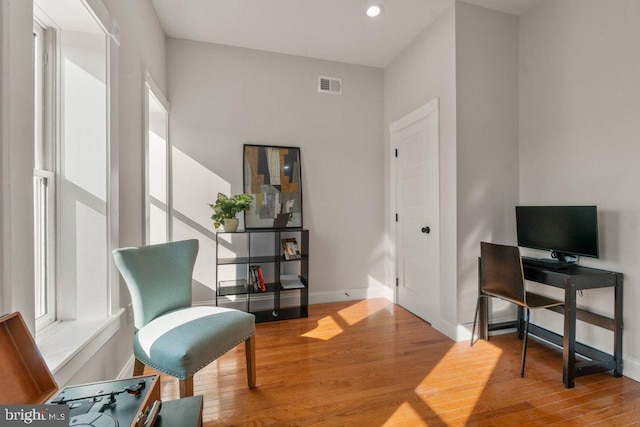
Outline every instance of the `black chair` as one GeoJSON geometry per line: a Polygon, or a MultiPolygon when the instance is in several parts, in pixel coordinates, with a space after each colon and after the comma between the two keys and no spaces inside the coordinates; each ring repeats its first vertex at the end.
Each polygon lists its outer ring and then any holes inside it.
{"type": "Polygon", "coordinates": [[[530,309],[554,307],[564,305],[562,301],[526,291],[521,257],[518,247],[482,242],[481,243],[480,291],[477,301],[471,339],[471,347],[474,342],[474,336],[481,298],[494,297],[508,301],[526,309],[526,315],[522,359],[521,377],[524,377],[528,333],[530,314],[530,309]]]}

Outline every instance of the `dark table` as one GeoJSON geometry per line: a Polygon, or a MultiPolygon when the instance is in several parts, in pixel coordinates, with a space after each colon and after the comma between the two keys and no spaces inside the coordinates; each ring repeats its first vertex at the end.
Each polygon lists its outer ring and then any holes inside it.
{"type": "MultiPolygon", "coordinates": [[[[525,279],[559,288],[564,289],[564,306],[554,307],[548,309],[564,315],[564,333],[560,335],[531,323],[528,330],[531,334],[563,347],[563,381],[566,388],[574,388],[576,377],[604,371],[612,370],[615,377],[622,376],[623,363],[622,358],[623,308],[623,274],[614,272],[573,265],[560,269],[554,269],[527,263],[527,259],[523,257],[523,268],[525,279]],[[611,318],[577,308],[576,299],[578,291],[597,288],[612,288],[615,294],[614,307],[614,317],[611,318]],[[609,354],[583,344],[576,342],[576,320],[579,320],[612,331],[614,335],[613,354],[609,354]],[[583,356],[589,360],[577,361],[576,354],[583,356]]],[[[483,298],[480,305],[479,320],[479,338],[487,339],[489,329],[493,330],[514,325],[489,325],[487,299],[483,298]]],[[[523,309],[519,307],[516,325],[520,334],[524,327],[523,309]]]]}

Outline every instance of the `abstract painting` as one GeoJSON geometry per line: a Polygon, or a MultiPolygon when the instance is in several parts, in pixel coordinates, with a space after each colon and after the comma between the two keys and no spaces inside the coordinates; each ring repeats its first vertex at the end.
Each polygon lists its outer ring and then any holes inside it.
{"type": "Polygon", "coordinates": [[[244,144],[244,192],[254,197],[251,209],[245,212],[245,229],[298,228],[302,227],[302,198],[300,152],[300,147],[267,146],[244,144]]]}

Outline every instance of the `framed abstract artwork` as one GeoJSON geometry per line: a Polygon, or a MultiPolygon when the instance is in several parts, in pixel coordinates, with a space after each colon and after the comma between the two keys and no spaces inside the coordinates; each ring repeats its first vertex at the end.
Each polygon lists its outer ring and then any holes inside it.
{"type": "Polygon", "coordinates": [[[244,149],[243,180],[244,192],[253,196],[252,208],[244,212],[246,229],[302,228],[303,224],[300,147],[269,146],[245,144],[244,149]]]}

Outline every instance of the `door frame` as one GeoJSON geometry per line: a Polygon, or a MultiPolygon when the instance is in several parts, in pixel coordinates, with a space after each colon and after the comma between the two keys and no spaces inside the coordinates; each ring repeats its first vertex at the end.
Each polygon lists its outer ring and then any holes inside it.
{"type": "MultiPolygon", "coordinates": [[[[397,210],[397,168],[395,158],[395,152],[396,148],[391,141],[391,137],[392,133],[396,132],[428,116],[434,112],[438,114],[438,119],[436,122],[438,137],[438,156],[440,156],[440,143],[439,96],[431,100],[419,108],[394,122],[389,125],[389,137],[390,173],[389,177],[390,187],[390,214],[389,218],[390,242],[390,253],[391,271],[393,275],[392,282],[392,287],[393,303],[398,305],[398,291],[397,280],[398,276],[397,255],[397,223],[395,217],[397,210]]],[[[438,302],[438,312],[433,316],[439,323],[440,315],[440,305],[438,302]]],[[[441,248],[441,243],[442,235],[439,233],[438,247],[441,248]]],[[[440,229],[441,219],[439,216],[436,226],[440,229]]],[[[440,158],[438,158],[439,172],[441,175],[441,165],[440,158]]],[[[440,292],[441,282],[438,285],[438,298],[440,298],[440,292]]],[[[439,329],[434,322],[432,326],[439,329]]],[[[437,197],[440,199],[440,190],[437,197]]],[[[441,217],[441,209],[439,209],[439,214],[441,217]]]]}

